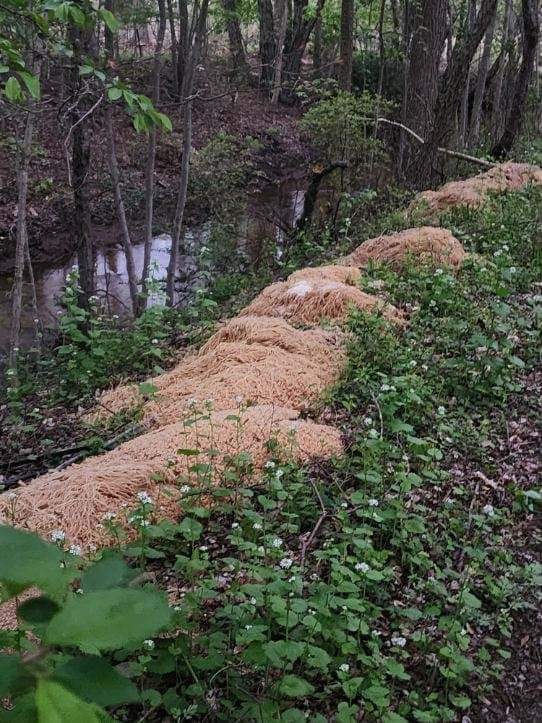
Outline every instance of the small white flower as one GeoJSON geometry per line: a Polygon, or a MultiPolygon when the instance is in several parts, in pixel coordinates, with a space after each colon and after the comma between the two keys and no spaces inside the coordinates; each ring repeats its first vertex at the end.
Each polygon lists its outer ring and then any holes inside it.
{"type": "Polygon", "coordinates": [[[381,385],[381,391],[388,391],[392,388],[387,384],[385,383],[381,385]]]}
{"type": "Polygon", "coordinates": [[[437,268],[434,273],[435,276],[439,276],[443,274],[444,272],[442,268],[437,268]]]}
{"type": "Polygon", "coordinates": [[[280,548],[282,546],[283,542],[283,541],[281,538],[277,537],[272,540],[272,546],[276,548],[280,548]]]}
{"type": "Polygon", "coordinates": [[[248,624],[244,626],[247,631],[252,629],[253,627],[252,625],[248,624]]]}
{"type": "Polygon", "coordinates": [[[257,530],[261,530],[262,528],[262,524],[258,522],[257,522],[253,524],[253,529],[257,530]]]}
{"type": "Polygon", "coordinates": [[[422,370],[425,372],[429,371],[428,370],[428,365],[424,364],[422,366],[422,370]]]}
{"type": "Polygon", "coordinates": [[[242,395],[237,395],[235,398],[235,403],[239,405],[243,403],[244,399],[242,395]]]}
{"type": "Polygon", "coordinates": [[[289,583],[294,583],[296,580],[296,578],[294,574],[293,576],[291,576],[288,580],[289,583]]]}
{"type": "Polygon", "coordinates": [[[257,550],[260,554],[264,554],[265,552],[265,548],[263,546],[259,546],[257,549],[257,550]]]}
{"type": "Polygon", "coordinates": [[[80,556],[82,552],[82,550],[80,546],[76,545],[71,545],[69,548],[69,553],[72,555],[76,556],[80,556]]]}
{"type": "Polygon", "coordinates": [[[364,562],[360,562],[355,565],[355,570],[359,572],[366,573],[370,570],[370,566],[366,563],[364,562]]]}
{"type": "Polygon", "coordinates": [[[84,592],[82,588],[77,588],[75,591],[76,594],[82,595],[84,592]]]}
{"type": "Polygon", "coordinates": [[[409,366],[412,368],[416,367],[417,366],[417,362],[416,360],[412,360],[409,362],[409,366]]]}
{"type": "Polygon", "coordinates": [[[376,636],[377,637],[381,636],[381,632],[375,629],[371,631],[372,635],[376,636]]]}
{"type": "Polygon", "coordinates": [[[492,505],[490,504],[488,504],[483,507],[483,508],[482,512],[488,516],[494,516],[494,509],[492,505]]]}
{"type": "Polygon", "coordinates": [[[236,529],[239,528],[239,523],[235,522],[233,523],[232,523],[231,527],[232,529],[236,529]]]}
{"type": "Polygon", "coordinates": [[[182,485],[180,488],[180,492],[184,494],[190,492],[190,486],[188,485],[182,485]]]}
{"type": "Polygon", "coordinates": [[[436,302],[435,300],[431,300],[429,304],[429,306],[433,308],[436,307],[436,302]]]}
{"type": "Polygon", "coordinates": [[[149,494],[145,491],[142,491],[136,494],[139,501],[143,504],[153,504],[153,501],[149,494]]]}
{"type": "Polygon", "coordinates": [[[371,438],[375,439],[379,437],[379,434],[377,430],[373,428],[369,430],[368,435],[371,438]]]}
{"type": "Polygon", "coordinates": [[[342,672],[347,673],[349,672],[350,668],[349,664],[345,663],[344,663],[339,666],[339,670],[342,672]]]}
{"type": "Polygon", "coordinates": [[[10,501],[13,501],[17,499],[17,493],[12,491],[7,495],[7,499],[10,501]]]}
{"type": "Polygon", "coordinates": [[[276,465],[274,464],[276,463],[271,460],[270,460],[265,463],[265,468],[268,469],[274,469],[276,465]]]}
{"type": "Polygon", "coordinates": [[[405,637],[400,636],[396,636],[394,635],[391,639],[391,644],[398,647],[403,647],[406,645],[407,641],[405,637]]]}
{"type": "Polygon", "coordinates": [[[516,267],[510,267],[509,271],[511,274],[515,274],[517,271],[516,267]]]}
{"type": "Polygon", "coordinates": [[[64,541],[66,537],[65,533],[61,530],[56,530],[51,533],[51,541],[55,543],[64,541]]]}
{"type": "Polygon", "coordinates": [[[379,505],[379,500],[374,498],[372,498],[368,500],[368,505],[372,507],[378,507],[379,505]]]}
{"type": "Polygon", "coordinates": [[[275,477],[279,480],[281,479],[284,474],[284,470],[280,469],[278,469],[275,474],[275,477]]]}
{"type": "Polygon", "coordinates": [[[292,566],[293,562],[293,560],[289,558],[283,558],[282,560],[281,558],[279,565],[284,569],[288,569],[292,566]]]}
{"type": "Polygon", "coordinates": [[[159,342],[160,341],[156,338],[155,338],[153,339],[152,340],[152,344],[157,345],[159,342]]]}
{"type": "Polygon", "coordinates": [[[257,601],[255,597],[251,597],[250,599],[250,603],[253,605],[256,605],[257,603],[257,601]]]}
{"type": "Polygon", "coordinates": [[[364,425],[368,427],[370,427],[373,423],[373,419],[370,417],[366,417],[363,421],[364,425]]]}
{"type": "Polygon", "coordinates": [[[153,650],[155,646],[155,644],[154,640],[150,639],[147,639],[143,641],[143,645],[149,650],[153,650]]]}
{"type": "Polygon", "coordinates": [[[437,410],[437,412],[439,416],[443,416],[446,414],[446,410],[444,406],[439,406],[437,410]]]}
{"type": "Polygon", "coordinates": [[[116,518],[116,514],[114,512],[110,511],[109,511],[103,516],[103,520],[106,521],[111,521],[115,519],[116,518]]]}
{"type": "Polygon", "coordinates": [[[140,524],[141,527],[149,527],[150,525],[150,521],[148,520],[141,519],[139,524],[140,524]]]}
{"type": "Polygon", "coordinates": [[[199,550],[203,552],[207,551],[208,550],[208,546],[204,545],[200,545],[202,546],[199,546],[199,550]]]}

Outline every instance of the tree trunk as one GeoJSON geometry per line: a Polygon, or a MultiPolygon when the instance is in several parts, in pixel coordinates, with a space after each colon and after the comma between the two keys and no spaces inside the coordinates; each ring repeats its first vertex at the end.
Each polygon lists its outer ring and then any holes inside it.
{"type": "Polygon", "coordinates": [[[175,22],[172,0],[167,0],[167,11],[171,40],[171,56],[172,78],[173,91],[174,97],[178,98],[179,96],[180,89],[178,85],[178,43],[176,35],[175,22]]]}
{"type": "Polygon", "coordinates": [[[487,31],[483,51],[478,69],[471,118],[471,125],[469,137],[469,147],[472,149],[478,145],[480,133],[482,114],[482,109],[491,55],[494,34],[496,22],[497,12],[495,12],[487,31]]]}
{"type": "MultiPolygon", "coordinates": [[[[465,148],[467,143],[467,136],[469,125],[469,101],[471,84],[472,68],[469,66],[468,72],[462,98],[461,105],[459,133],[459,148],[465,148]]],[[[467,23],[468,29],[468,33],[472,32],[476,18],[476,0],[468,0],[467,23]]]]}
{"type": "Polygon", "coordinates": [[[182,91],[187,59],[190,51],[190,30],[188,8],[188,0],[178,0],[179,18],[179,29],[177,47],[177,85],[180,95],[179,97],[182,101],[182,91]]]}
{"type": "MultiPolygon", "coordinates": [[[[447,32],[448,0],[421,0],[413,5],[409,4],[407,38],[408,77],[407,75],[404,118],[403,123],[424,138],[428,137],[433,127],[439,80],[439,67],[447,32]]],[[[424,149],[417,149],[412,153],[407,153],[405,148],[405,160],[404,175],[407,180],[413,183],[417,182],[419,156],[424,149]]]]}
{"type": "Polygon", "coordinates": [[[294,88],[300,75],[302,60],[310,36],[318,19],[321,15],[325,0],[318,0],[313,18],[305,16],[309,0],[294,0],[291,31],[287,33],[284,52],[283,76],[283,87],[281,93],[281,101],[292,104],[296,99],[294,88]]]}
{"type": "Polygon", "coordinates": [[[246,57],[242,34],[239,19],[236,8],[236,0],[222,0],[222,4],[226,17],[226,27],[228,35],[229,45],[229,49],[232,60],[233,72],[234,77],[249,77],[249,66],[246,57]]]}
{"type": "MultiPolygon", "coordinates": [[[[154,184],[157,128],[154,124],[149,133],[145,174],[145,228],[144,255],[142,273],[142,289],[143,297],[140,307],[142,311],[147,306],[147,281],[149,273],[153,232],[154,184]]],[[[166,27],[166,17],[164,0],[158,0],[159,22],[154,57],[152,75],[152,104],[156,108],[160,98],[160,80],[162,65],[161,57],[166,27]]]]}
{"type": "MultiPolygon", "coordinates": [[[[139,310],[139,300],[132,242],[128,226],[120,181],[120,175],[116,151],[114,134],[112,106],[107,104],[105,112],[105,118],[108,158],[108,162],[113,189],[116,214],[121,229],[122,243],[125,256],[128,281],[133,313],[136,318],[139,310]]],[[[114,62],[114,36],[106,25],[105,32],[105,47],[108,66],[112,66],[114,62]]],[[[105,8],[114,14],[115,8],[114,0],[106,0],[105,8]]]]}
{"type": "Polygon", "coordinates": [[[320,77],[322,62],[322,39],[323,32],[321,15],[319,15],[315,24],[314,31],[313,60],[313,69],[315,77],[320,77]]]}
{"type": "Polygon", "coordinates": [[[276,54],[276,46],[272,0],[258,0],[259,20],[259,51],[261,67],[260,76],[260,84],[262,88],[267,89],[271,88],[274,76],[274,65],[276,54]]]}
{"type": "MultiPolygon", "coordinates": [[[[94,292],[95,255],[91,235],[91,218],[88,182],[90,169],[91,127],[89,119],[86,114],[90,109],[87,101],[79,99],[79,103],[75,103],[71,114],[72,132],[72,174],[71,182],[73,190],[74,210],[73,219],[78,263],[79,283],[81,290],[80,302],[84,307],[88,306],[88,299],[94,292]]],[[[90,41],[87,29],[83,29],[73,26],[70,31],[73,50],[73,60],[71,70],[71,83],[73,96],[78,97],[81,85],[81,79],[79,75],[79,68],[88,52],[90,41]]]]}
{"type": "Polygon", "coordinates": [[[27,221],[28,170],[30,161],[34,124],[34,114],[31,109],[27,114],[23,142],[18,154],[17,179],[18,194],[17,211],[16,240],[14,277],[12,293],[12,306],[9,348],[9,367],[16,370],[20,339],[20,329],[22,309],[23,280],[25,260],[25,249],[27,242],[27,221]]]}
{"type": "Polygon", "coordinates": [[[342,90],[350,92],[352,79],[353,55],[353,34],[354,12],[354,0],[342,0],[341,7],[340,55],[340,60],[339,83],[342,90]]]}
{"type": "Polygon", "coordinates": [[[537,53],[540,33],[539,16],[539,0],[523,0],[522,5],[523,33],[523,49],[522,62],[516,83],[512,111],[509,116],[504,132],[499,140],[493,147],[491,152],[493,156],[500,159],[506,157],[510,152],[521,129],[524,110],[530,81],[532,77],[537,53]]]}
{"type": "Polygon", "coordinates": [[[497,62],[497,67],[495,84],[493,94],[493,100],[491,126],[492,139],[494,140],[498,137],[501,126],[501,119],[502,115],[501,106],[501,102],[506,63],[508,41],[510,36],[512,15],[512,0],[506,0],[506,4],[501,44],[501,48],[497,62]]]}
{"type": "Polygon", "coordinates": [[[430,132],[423,147],[423,151],[417,171],[417,182],[424,187],[428,187],[435,179],[434,162],[440,146],[446,146],[446,142],[454,127],[455,112],[460,104],[463,90],[472,60],[494,14],[497,0],[482,0],[481,6],[476,18],[472,31],[465,35],[463,39],[457,42],[452,54],[451,64],[446,70],[435,105],[436,111],[430,132]]]}
{"type": "Polygon", "coordinates": [[[181,163],[178,194],[172,239],[172,243],[167,273],[166,286],[167,302],[169,306],[174,306],[175,284],[175,279],[177,271],[180,241],[187,196],[192,139],[192,98],[195,69],[199,59],[204,38],[209,4],[209,0],[202,0],[201,5],[195,10],[196,14],[192,19],[192,26],[193,30],[190,34],[191,41],[187,46],[186,56],[183,60],[184,68],[182,91],[182,114],[184,135],[183,136],[181,163]]]}
{"type": "Polygon", "coordinates": [[[288,17],[288,0],[281,0],[277,5],[277,13],[280,18],[279,36],[277,42],[277,56],[275,62],[275,71],[273,92],[271,102],[272,107],[278,105],[281,89],[284,45],[286,37],[288,17]]]}

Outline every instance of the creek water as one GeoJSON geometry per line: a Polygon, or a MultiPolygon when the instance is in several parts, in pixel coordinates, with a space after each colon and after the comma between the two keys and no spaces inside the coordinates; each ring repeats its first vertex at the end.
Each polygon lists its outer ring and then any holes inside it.
{"type": "MultiPolygon", "coordinates": [[[[269,187],[251,196],[244,213],[235,220],[238,237],[238,250],[247,257],[248,263],[257,258],[262,245],[271,241],[279,255],[285,236],[284,229],[292,227],[302,212],[304,193],[295,181],[290,179],[269,187]]],[[[96,294],[105,304],[109,314],[127,318],[130,313],[130,299],[126,268],[126,257],[120,245],[109,245],[97,250],[96,277],[96,294]]],[[[39,319],[47,335],[56,329],[61,308],[61,298],[68,274],[77,264],[76,256],[72,255],[53,265],[42,264],[34,268],[35,286],[39,319]]],[[[205,246],[213,231],[211,221],[186,228],[184,236],[184,253],[179,260],[180,293],[189,297],[188,290],[198,283],[200,250],[205,246]]],[[[7,350],[9,339],[12,277],[0,277],[0,354],[7,350]]],[[[165,234],[152,239],[151,261],[153,278],[157,281],[165,279],[171,247],[171,237],[165,234]]],[[[28,347],[32,344],[34,336],[34,322],[29,284],[25,283],[21,335],[21,346],[28,347]]],[[[137,273],[142,273],[144,243],[133,244],[134,259],[137,273]]],[[[150,298],[151,303],[158,303],[163,295],[157,294],[150,298]]]]}

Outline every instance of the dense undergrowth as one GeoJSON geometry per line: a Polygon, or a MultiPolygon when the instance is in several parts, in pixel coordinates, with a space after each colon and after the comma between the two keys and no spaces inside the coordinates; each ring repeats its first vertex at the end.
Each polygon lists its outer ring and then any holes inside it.
{"type": "MultiPolygon", "coordinates": [[[[534,611],[541,570],[531,553],[537,541],[530,522],[540,500],[539,490],[499,479],[498,441],[514,414],[514,398],[529,394],[528,376],[540,361],[541,193],[530,190],[491,199],[482,210],[454,210],[443,221],[474,255],[457,274],[411,265],[400,275],[376,266],[363,277],[364,288],[382,293],[410,314],[409,326],[400,335],[381,318],[353,313],[348,368],[319,411],[344,430],[348,453],[334,462],[300,469],[270,440],[274,458],[257,484],[251,484],[251,462],[242,448],[231,459],[222,487],[211,486],[212,460],[197,467],[201,484],[195,489],[178,480],[184,517],[179,524],[155,521],[152,500],[143,494],[132,520],[138,538],[126,547],[113,515],[104,521],[119,544],[89,565],[57,534],[54,546],[4,527],[1,531],[10,553],[0,560],[0,576],[9,595],[35,582],[47,597],[22,606],[22,628],[1,638],[15,652],[0,657],[0,697],[10,697],[9,720],[52,720],[53,713],[84,721],[105,720],[104,707],[115,720],[315,721],[455,721],[492,695],[510,657],[516,617],[534,611]],[[169,594],[169,604],[148,584],[149,578],[169,594]],[[21,632],[32,627],[37,638],[28,641],[21,632]]],[[[194,412],[194,423],[209,411],[194,412]]]]}

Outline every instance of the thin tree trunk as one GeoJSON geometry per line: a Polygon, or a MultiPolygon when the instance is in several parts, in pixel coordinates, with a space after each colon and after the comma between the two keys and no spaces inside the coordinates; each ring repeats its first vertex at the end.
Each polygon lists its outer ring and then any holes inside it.
{"type": "Polygon", "coordinates": [[[179,90],[181,100],[184,77],[186,70],[186,63],[189,52],[189,46],[190,30],[188,10],[188,0],[178,0],[179,18],[179,23],[177,65],[177,86],[179,90]]]}
{"type": "Polygon", "coordinates": [[[469,146],[471,149],[476,147],[479,141],[482,115],[482,109],[486,86],[494,34],[496,23],[497,12],[496,11],[488,28],[485,39],[484,47],[479,66],[475,89],[471,119],[471,125],[469,139],[469,146]]]}
{"type": "Polygon", "coordinates": [[[288,17],[288,0],[280,0],[278,7],[280,11],[280,21],[279,34],[277,42],[277,56],[275,62],[275,71],[273,92],[271,102],[271,106],[277,106],[279,101],[281,89],[283,60],[284,46],[286,36],[288,17]]]}
{"type": "Polygon", "coordinates": [[[506,0],[506,3],[500,53],[499,52],[497,71],[493,96],[493,100],[491,124],[491,129],[492,139],[495,140],[501,126],[501,118],[502,114],[501,107],[501,102],[504,78],[505,72],[508,41],[510,35],[512,15],[512,0],[506,0]]]}
{"type": "Polygon", "coordinates": [[[315,12],[312,17],[307,17],[306,11],[308,4],[308,0],[294,0],[291,27],[291,31],[287,33],[284,52],[284,63],[283,61],[281,100],[286,103],[292,103],[295,99],[294,87],[299,78],[300,74],[302,61],[308,41],[318,19],[321,15],[325,0],[317,0],[315,12]]]}
{"type": "Polygon", "coordinates": [[[353,34],[354,12],[354,0],[342,0],[341,7],[340,53],[340,59],[339,82],[341,89],[349,92],[351,90],[353,59],[353,34]]]}
{"type": "MultiPolygon", "coordinates": [[[[108,162],[113,188],[116,213],[121,230],[122,241],[126,262],[129,289],[134,317],[138,316],[139,304],[137,277],[135,267],[132,242],[128,226],[120,181],[120,175],[115,144],[112,106],[107,104],[105,112],[105,118],[108,158],[108,162]]],[[[106,26],[105,33],[105,43],[106,55],[110,64],[114,62],[114,38],[112,33],[106,26]]],[[[105,5],[106,9],[113,13],[115,8],[114,0],[106,0],[105,5]]]]}
{"type": "Polygon", "coordinates": [[[34,342],[39,352],[41,348],[42,327],[39,315],[38,304],[35,281],[28,238],[28,234],[26,234],[25,245],[25,261],[31,295],[31,301],[32,315],[34,330],[34,342]]]}
{"type": "Polygon", "coordinates": [[[25,258],[25,249],[27,241],[27,213],[28,175],[34,126],[34,114],[31,109],[27,114],[23,142],[18,155],[17,181],[18,191],[15,261],[14,277],[12,293],[12,306],[8,362],[10,368],[16,369],[19,349],[22,306],[23,282],[25,258]]]}
{"type": "Polygon", "coordinates": [[[323,32],[321,15],[319,15],[315,24],[314,31],[313,60],[313,68],[315,77],[320,77],[322,62],[322,39],[323,32]]]}
{"type": "MultiPolygon", "coordinates": [[[[467,143],[467,136],[469,124],[469,102],[471,83],[472,69],[469,65],[469,69],[464,88],[461,105],[459,132],[459,148],[465,148],[467,143]]],[[[476,18],[476,0],[468,0],[467,23],[468,28],[467,32],[471,33],[473,29],[476,18]]]]}
{"type": "Polygon", "coordinates": [[[174,306],[175,284],[175,279],[177,271],[180,242],[187,196],[192,139],[192,98],[195,68],[198,62],[204,38],[209,4],[209,0],[202,0],[201,6],[197,10],[197,16],[193,16],[193,38],[183,60],[184,70],[182,93],[183,142],[177,202],[172,239],[172,243],[167,273],[166,284],[167,302],[169,306],[174,306]]]}
{"type": "Polygon", "coordinates": [[[537,57],[538,45],[540,33],[539,16],[539,0],[523,0],[522,5],[523,31],[523,49],[522,62],[516,83],[512,111],[509,116],[505,129],[500,139],[493,147],[491,153],[495,158],[504,158],[509,154],[521,129],[524,110],[531,78],[533,74],[535,61],[537,57]]]}
{"type": "Polygon", "coordinates": [[[172,0],[167,0],[167,10],[169,27],[171,39],[171,60],[172,74],[173,94],[178,99],[180,90],[178,84],[178,44],[176,35],[175,22],[172,0]]]}
{"type": "MultiPolygon", "coordinates": [[[[142,273],[142,291],[143,297],[140,307],[142,311],[147,306],[147,281],[149,273],[153,232],[154,188],[154,180],[157,130],[154,123],[150,130],[149,135],[145,176],[145,226],[144,255],[142,273]]],[[[160,98],[160,80],[162,65],[161,57],[166,27],[166,16],[164,0],[158,0],[159,22],[153,62],[152,81],[152,104],[156,108],[160,98]]]]}

